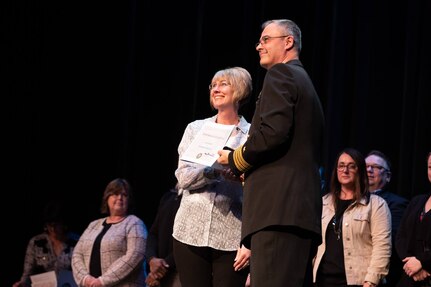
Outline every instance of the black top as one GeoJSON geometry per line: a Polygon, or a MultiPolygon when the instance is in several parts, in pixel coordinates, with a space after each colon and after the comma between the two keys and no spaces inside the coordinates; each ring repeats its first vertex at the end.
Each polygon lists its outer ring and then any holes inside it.
{"type": "MultiPolygon", "coordinates": [[[[431,194],[429,193],[415,196],[410,202],[405,212],[398,230],[395,243],[396,243],[396,249],[401,260],[409,256],[415,256],[421,263],[423,268],[429,272],[431,269],[431,210],[424,214],[424,207],[431,194]]],[[[407,287],[410,286],[424,286],[423,282],[415,282],[403,272],[400,282],[397,286],[407,287]]],[[[428,281],[431,287],[431,278],[428,276],[428,281]]]]}
{"type": "Polygon", "coordinates": [[[326,244],[326,249],[319,266],[316,281],[319,286],[343,286],[347,285],[347,281],[345,273],[344,254],[342,235],[342,218],[345,211],[353,202],[353,200],[339,200],[337,202],[337,208],[334,216],[327,227],[325,240],[326,244]]]}
{"type": "Polygon", "coordinates": [[[104,220],[103,225],[103,229],[96,238],[94,242],[91,254],[90,261],[90,266],[89,271],[91,276],[97,278],[102,275],[100,259],[100,248],[101,242],[103,237],[112,225],[112,224],[107,223],[104,220]]]}

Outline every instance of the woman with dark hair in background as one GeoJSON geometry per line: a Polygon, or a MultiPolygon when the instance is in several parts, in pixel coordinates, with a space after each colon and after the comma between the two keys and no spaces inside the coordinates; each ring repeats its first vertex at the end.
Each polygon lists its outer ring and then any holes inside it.
{"type": "Polygon", "coordinates": [[[366,168],[365,157],[358,151],[351,148],[345,148],[337,157],[331,178],[329,193],[323,196],[322,225],[322,243],[319,247],[314,263],[313,270],[314,281],[317,287],[338,287],[355,286],[372,287],[378,285],[388,273],[391,253],[391,215],[387,203],[382,197],[370,193],[366,168]]]}
{"type": "Polygon", "coordinates": [[[71,260],[74,247],[79,236],[72,233],[68,232],[68,227],[65,221],[63,202],[53,200],[46,205],[44,212],[44,232],[31,238],[27,246],[24,264],[23,272],[20,280],[14,283],[12,287],[22,287],[31,286],[30,276],[51,271],[55,271],[57,275],[62,271],[67,271],[71,272],[71,260]]]}
{"type": "MultiPolygon", "coordinates": [[[[431,190],[430,192],[413,197],[406,210],[403,217],[396,237],[395,246],[399,256],[403,263],[403,268],[404,272],[397,286],[400,287],[408,287],[412,286],[423,287],[431,287],[431,198],[431,190]]],[[[427,163],[428,179],[431,184],[431,151],[427,157],[427,163]]]]}
{"type": "Polygon", "coordinates": [[[85,230],[79,240],[75,248],[72,258],[72,263],[73,273],[75,280],[79,286],[88,287],[113,286],[145,287],[145,275],[144,262],[147,233],[147,229],[143,221],[136,216],[130,213],[130,205],[132,202],[132,194],[130,185],[125,179],[117,178],[110,182],[105,189],[103,196],[101,208],[102,214],[108,214],[108,216],[92,221],[85,230]]]}

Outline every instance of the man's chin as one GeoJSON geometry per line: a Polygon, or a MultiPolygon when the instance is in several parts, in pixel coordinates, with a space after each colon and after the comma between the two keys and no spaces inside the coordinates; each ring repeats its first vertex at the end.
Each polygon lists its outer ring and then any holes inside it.
{"type": "Polygon", "coordinates": [[[261,58],[260,65],[260,66],[266,69],[268,69],[269,65],[270,64],[266,61],[263,61],[261,58]]]}

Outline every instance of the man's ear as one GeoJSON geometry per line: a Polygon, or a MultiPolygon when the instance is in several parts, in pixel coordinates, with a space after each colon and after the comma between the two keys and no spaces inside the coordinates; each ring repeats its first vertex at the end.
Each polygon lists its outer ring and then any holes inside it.
{"type": "Polygon", "coordinates": [[[391,179],[391,172],[389,171],[387,171],[386,182],[389,183],[391,179]]]}
{"type": "Polygon", "coordinates": [[[287,48],[287,50],[291,50],[294,46],[295,45],[295,41],[293,37],[294,36],[289,36],[287,37],[286,37],[285,41],[287,48]]]}

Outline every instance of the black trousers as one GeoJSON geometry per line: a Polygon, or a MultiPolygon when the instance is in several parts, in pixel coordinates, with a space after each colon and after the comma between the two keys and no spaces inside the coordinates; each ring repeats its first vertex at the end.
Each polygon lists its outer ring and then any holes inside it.
{"type": "Polygon", "coordinates": [[[251,240],[251,287],[258,287],[266,286],[277,287],[312,287],[312,261],[317,251],[316,234],[297,228],[291,227],[272,227],[260,231],[252,235],[251,240]]]}
{"type": "Polygon", "coordinates": [[[249,270],[248,268],[240,271],[235,271],[233,267],[236,251],[224,251],[218,250],[208,247],[198,247],[185,244],[173,239],[173,246],[174,256],[182,287],[244,287],[249,270]]]}

